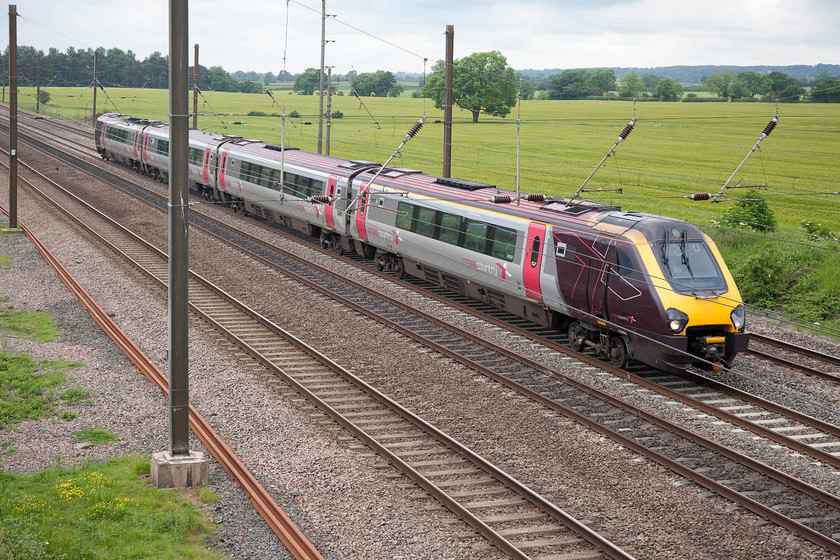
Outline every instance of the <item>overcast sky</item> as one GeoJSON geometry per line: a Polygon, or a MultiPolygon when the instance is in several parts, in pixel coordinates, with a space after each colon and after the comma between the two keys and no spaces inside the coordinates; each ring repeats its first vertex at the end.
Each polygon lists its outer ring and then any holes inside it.
{"type": "MultiPolygon", "coordinates": [[[[514,69],[694,65],[775,65],[840,63],[840,2],[833,0],[512,0],[326,0],[327,19],[325,64],[338,74],[384,70],[422,73],[445,55],[445,26],[455,25],[455,59],[480,51],[499,50],[514,69]]],[[[233,0],[193,0],[189,2],[189,45],[200,44],[200,65],[221,66],[230,72],[240,70],[297,72],[320,65],[321,0],[233,0]]],[[[83,49],[101,47],[133,51],[139,61],[155,51],[168,55],[168,0],[18,0],[17,44],[33,46],[45,52],[51,47],[83,49]]],[[[8,44],[8,26],[3,24],[2,41],[8,44]]]]}

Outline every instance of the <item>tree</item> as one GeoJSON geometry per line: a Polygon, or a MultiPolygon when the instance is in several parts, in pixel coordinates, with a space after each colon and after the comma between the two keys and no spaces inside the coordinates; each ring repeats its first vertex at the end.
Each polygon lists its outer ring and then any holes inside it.
{"type": "Polygon", "coordinates": [[[778,71],[773,71],[766,75],[770,86],[769,91],[772,92],[780,92],[792,85],[799,85],[797,81],[786,74],[778,71]]]}
{"type": "Polygon", "coordinates": [[[663,78],[657,81],[653,89],[653,96],[658,98],[663,101],[678,101],[681,99],[684,89],[682,85],[667,78],[663,78]]]}
{"type": "Polygon", "coordinates": [[[275,75],[271,72],[266,72],[263,77],[263,82],[265,86],[267,86],[276,81],[276,79],[275,75]]]}
{"type": "Polygon", "coordinates": [[[358,72],[355,70],[349,70],[351,71],[347,72],[346,78],[349,83],[352,84],[358,76],[358,72]]]}
{"type": "Polygon", "coordinates": [[[50,93],[46,89],[41,89],[37,95],[37,99],[39,103],[44,104],[49,104],[51,97],[50,93]]]}
{"type": "Polygon", "coordinates": [[[405,90],[404,86],[396,82],[388,91],[387,95],[390,97],[399,97],[405,90]]]}
{"type": "MultiPolygon", "coordinates": [[[[506,58],[498,51],[476,52],[453,62],[453,100],[457,106],[472,113],[473,123],[477,123],[480,112],[485,112],[503,117],[507,116],[516,104],[518,91],[518,85],[513,68],[508,66],[506,58]]],[[[424,88],[425,95],[434,100],[436,108],[444,108],[445,90],[444,61],[439,60],[434,66],[424,88]]]]}
{"type": "Polygon", "coordinates": [[[311,95],[320,88],[320,73],[318,69],[312,68],[307,68],[304,72],[300,74],[294,82],[293,91],[303,95],[311,95]]]}
{"type": "Polygon", "coordinates": [[[732,93],[733,71],[728,71],[721,74],[719,73],[713,73],[702,82],[707,91],[715,94],[719,97],[723,97],[728,98],[733,97],[732,93]]]}
{"type": "Polygon", "coordinates": [[[655,74],[649,73],[641,76],[641,78],[645,85],[645,89],[653,89],[660,80],[663,79],[663,76],[655,74]]]}
{"type": "Polygon", "coordinates": [[[618,95],[621,97],[639,97],[645,90],[645,82],[639,77],[635,71],[630,71],[621,77],[618,83],[618,95]]]}
{"type": "Polygon", "coordinates": [[[611,69],[597,69],[589,75],[587,82],[595,95],[602,95],[607,92],[614,90],[616,86],[616,79],[614,71],[611,69]]]}
{"type": "Polygon", "coordinates": [[[814,86],[811,90],[810,95],[811,101],[815,102],[834,103],[840,102],[840,80],[826,80],[814,86]]]}
{"type": "Polygon", "coordinates": [[[746,91],[747,97],[753,97],[757,95],[762,95],[770,91],[771,83],[767,76],[765,76],[753,71],[746,71],[738,73],[737,77],[738,81],[742,83],[746,91]]]}
{"type": "Polygon", "coordinates": [[[208,89],[214,91],[236,92],[240,90],[240,85],[231,75],[220,66],[213,66],[208,69],[208,74],[209,80],[208,89]]]}
{"type": "Polygon", "coordinates": [[[168,88],[169,78],[168,70],[169,70],[168,56],[164,57],[159,51],[155,51],[148,56],[141,64],[144,81],[148,81],[148,85],[153,88],[158,88],[163,89],[168,88]]]}
{"type": "Polygon", "coordinates": [[[535,90],[534,85],[531,81],[527,80],[520,81],[519,94],[522,100],[533,100],[535,90]]]}
{"type": "Polygon", "coordinates": [[[574,99],[581,99],[594,93],[588,79],[588,72],[584,69],[571,69],[563,71],[561,74],[556,74],[549,77],[547,86],[549,93],[548,98],[569,100],[574,99]]]}
{"type": "Polygon", "coordinates": [[[402,87],[398,84],[393,74],[389,71],[379,70],[373,73],[366,73],[358,74],[356,78],[352,83],[352,88],[360,96],[373,96],[383,97],[391,95],[398,96],[402,91],[402,87]],[[392,95],[393,91],[397,95],[392,95]]]}
{"type": "Polygon", "coordinates": [[[295,78],[292,74],[285,70],[281,70],[276,77],[276,81],[284,83],[291,82],[295,80],[295,78]]]}

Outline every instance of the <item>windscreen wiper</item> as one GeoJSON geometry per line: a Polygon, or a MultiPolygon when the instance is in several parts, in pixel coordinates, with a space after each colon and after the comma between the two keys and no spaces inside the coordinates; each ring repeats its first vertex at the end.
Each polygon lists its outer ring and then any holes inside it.
{"type": "Polygon", "coordinates": [[[661,247],[661,256],[663,263],[667,266],[668,274],[671,275],[671,269],[669,263],[669,259],[667,253],[668,253],[669,239],[669,233],[667,229],[665,230],[664,241],[661,247]]]}
{"type": "Polygon", "coordinates": [[[686,268],[691,276],[693,277],[693,273],[689,262],[689,258],[686,251],[687,239],[687,231],[684,230],[682,233],[682,239],[680,245],[682,263],[686,268]]]}

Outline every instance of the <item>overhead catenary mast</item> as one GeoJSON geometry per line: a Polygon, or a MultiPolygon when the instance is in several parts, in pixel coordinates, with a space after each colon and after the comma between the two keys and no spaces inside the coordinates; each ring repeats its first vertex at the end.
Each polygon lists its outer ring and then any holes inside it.
{"type": "MultiPolygon", "coordinates": [[[[611,148],[577,190],[567,203],[569,206],[580,194],[586,185],[604,163],[610,156],[615,154],[615,150],[619,144],[627,138],[634,128],[636,122],[635,105],[635,99],[634,104],[633,116],[631,120],[624,128],[611,148]]],[[[619,188],[618,192],[621,192],[619,188]]]]}
{"type": "Polygon", "coordinates": [[[777,125],[779,118],[779,105],[777,101],[775,115],[764,128],[760,136],[754,145],[717,193],[714,196],[707,192],[700,192],[682,197],[695,201],[702,201],[711,200],[712,203],[722,202],[727,199],[722,198],[725,190],[729,188],[754,188],[758,185],[741,185],[740,183],[735,185],[730,185],[731,181],[753,153],[760,150],[760,144],[766,137],[770,135],[777,125]]]}

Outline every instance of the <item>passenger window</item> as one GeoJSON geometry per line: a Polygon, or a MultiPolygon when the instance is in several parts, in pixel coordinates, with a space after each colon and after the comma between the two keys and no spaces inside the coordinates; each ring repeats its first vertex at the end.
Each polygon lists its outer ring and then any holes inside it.
{"type": "Polygon", "coordinates": [[[516,231],[511,229],[500,227],[493,228],[491,256],[508,261],[513,261],[516,243],[516,231]]]}
{"type": "Polygon", "coordinates": [[[438,239],[446,243],[457,245],[459,240],[461,225],[461,217],[452,214],[442,213],[441,215],[438,239]]]}
{"type": "Polygon", "coordinates": [[[414,206],[405,202],[400,202],[398,205],[398,211],[396,221],[396,226],[401,229],[410,230],[412,222],[412,217],[414,206]]]}
{"type": "Polygon", "coordinates": [[[487,224],[471,220],[467,220],[466,232],[464,245],[466,249],[482,253],[484,253],[487,235],[487,224]]]}
{"type": "Polygon", "coordinates": [[[416,219],[413,225],[414,227],[413,231],[421,235],[428,237],[434,237],[435,221],[435,217],[436,211],[431,209],[418,207],[416,219]]]}

